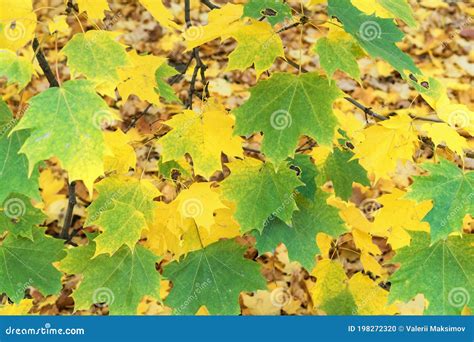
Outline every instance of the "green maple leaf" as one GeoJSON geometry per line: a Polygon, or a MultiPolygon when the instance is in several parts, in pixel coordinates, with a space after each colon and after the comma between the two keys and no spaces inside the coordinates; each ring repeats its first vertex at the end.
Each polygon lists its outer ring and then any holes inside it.
{"type": "Polygon", "coordinates": [[[0,50],[0,77],[6,77],[8,81],[7,85],[17,83],[20,90],[24,88],[30,81],[34,71],[32,62],[24,57],[18,56],[13,52],[9,50],[0,50]]]}
{"type": "Polygon", "coordinates": [[[344,0],[328,0],[328,12],[330,16],[335,16],[341,21],[344,26],[345,31],[352,35],[367,52],[374,57],[379,57],[390,63],[403,77],[405,69],[417,74],[421,74],[421,71],[417,68],[412,59],[398,48],[395,43],[399,42],[403,39],[404,35],[398,28],[392,19],[384,19],[371,15],[367,15],[362,12],[352,5],[350,1],[344,0]]]}
{"type": "Polygon", "coordinates": [[[346,34],[329,34],[328,37],[324,37],[318,40],[315,46],[314,51],[319,55],[321,67],[324,69],[329,78],[331,78],[337,69],[343,71],[352,77],[360,83],[360,70],[356,59],[361,56],[361,50],[358,44],[354,41],[352,37],[346,34]]]}
{"type": "Polygon", "coordinates": [[[60,268],[63,272],[70,274],[82,274],[82,281],[72,295],[75,302],[75,310],[88,310],[92,304],[108,305],[110,314],[115,315],[136,315],[137,307],[144,296],[150,296],[156,299],[160,299],[159,291],[160,275],[155,269],[155,265],[159,258],[142,246],[138,245],[131,251],[128,247],[124,246],[112,256],[103,254],[93,258],[95,251],[95,244],[92,240],[88,245],[70,249],[66,258],[61,261],[60,268]]]}
{"type": "Polygon", "coordinates": [[[85,225],[97,225],[104,232],[95,239],[96,245],[96,254],[106,253],[113,254],[125,244],[132,250],[135,246],[136,242],[140,239],[141,232],[153,223],[155,215],[154,213],[156,205],[153,199],[159,196],[160,192],[148,181],[125,176],[117,176],[107,178],[97,184],[97,188],[99,195],[87,209],[88,215],[85,225]]]}
{"type": "Polygon", "coordinates": [[[175,94],[174,89],[166,82],[169,78],[180,73],[177,70],[170,66],[166,63],[163,63],[155,72],[155,76],[157,85],[156,92],[167,101],[172,102],[176,102],[181,103],[179,97],[175,94]]]}
{"type": "Polygon", "coordinates": [[[100,124],[102,120],[112,120],[113,116],[104,100],[96,94],[90,81],[82,80],[67,81],[60,87],[50,88],[30,99],[28,108],[22,119],[15,127],[12,132],[29,129],[31,133],[19,151],[25,154],[29,161],[29,172],[32,173],[34,167],[38,162],[54,156],[60,160],[63,168],[68,171],[69,181],[82,180],[90,192],[96,178],[103,174],[103,162],[105,147],[104,139],[100,124]]]}
{"type": "Polygon", "coordinates": [[[412,241],[410,246],[400,249],[392,261],[400,264],[400,269],[390,278],[391,286],[389,297],[391,301],[397,300],[408,301],[421,292],[430,303],[424,314],[437,315],[447,315],[460,314],[465,304],[473,309],[474,287],[474,250],[472,246],[474,242],[474,235],[453,236],[430,245],[430,238],[428,234],[419,232],[412,232],[412,241]]]}
{"type": "Polygon", "coordinates": [[[285,3],[281,0],[249,0],[244,8],[243,16],[258,19],[265,16],[272,25],[274,25],[284,21],[287,18],[292,18],[291,9],[289,5],[285,3]]]}
{"type": "Polygon", "coordinates": [[[335,195],[346,201],[349,199],[352,194],[352,184],[356,182],[362,185],[369,186],[370,182],[367,176],[367,171],[361,166],[357,160],[351,160],[354,154],[350,151],[336,148],[331,155],[329,155],[321,169],[321,175],[326,181],[331,180],[333,184],[335,195]]]}
{"type": "Polygon", "coordinates": [[[165,302],[169,306],[173,308],[176,314],[188,315],[196,313],[201,306],[205,305],[211,315],[235,315],[240,313],[239,298],[240,293],[244,291],[253,291],[266,288],[266,282],[260,272],[259,264],[243,257],[246,248],[231,240],[221,240],[202,249],[189,254],[179,262],[174,262],[165,266],[163,276],[172,281],[173,287],[165,302]]]}
{"type": "Polygon", "coordinates": [[[414,17],[413,12],[411,7],[406,0],[378,0],[379,3],[387,10],[395,16],[402,20],[411,27],[417,27],[416,19],[414,17]]]}
{"type": "Polygon", "coordinates": [[[293,211],[297,209],[294,199],[294,192],[295,188],[303,184],[297,177],[296,172],[283,165],[277,171],[271,163],[262,163],[258,161],[250,159],[236,161],[227,165],[231,170],[231,175],[221,183],[223,196],[225,198],[236,203],[237,207],[234,216],[241,226],[242,234],[255,229],[262,231],[269,217],[275,217],[281,219],[283,222],[290,223],[293,211]]]}
{"type": "Polygon", "coordinates": [[[432,242],[447,237],[449,233],[462,230],[462,222],[465,215],[468,214],[474,215],[474,171],[464,172],[453,163],[443,159],[438,164],[425,163],[421,166],[431,174],[427,176],[420,176],[414,177],[414,182],[411,187],[411,191],[407,194],[407,198],[413,199],[418,201],[433,200],[433,207],[423,220],[430,224],[430,229],[432,242]]]}
{"type": "Polygon", "coordinates": [[[34,168],[30,177],[28,175],[28,159],[23,155],[18,154],[21,147],[29,135],[27,131],[10,133],[17,122],[14,118],[10,110],[4,101],[0,97],[0,204],[2,204],[9,195],[14,192],[39,200],[40,200],[39,185],[38,181],[39,175],[37,168],[34,168]]]}
{"type": "Polygon", "coordinates": [[[286,73],[275,73],[270,79],[258,82],[256,86],[250,89],[251,95],[250,99],[234,112],[236,119],[235,134],[247,136],[256,132],[264,132],[262,150],[271,161],[283,161],[288,157],[292,157],[297,146],[298,140],[302,135],[306,135],[317,140],[320,145],[331,146],[337,124],[337,120],[332,111],[332,102],[340,97],[341,93],[334,83],[330,84],[327,79],[312,73],[306,73],[299,75],[294,75],[286,73]]]}
{"type": "Polygon", "coordinates": [[[120,80],[118,75],[117,68],[126,66],[129,62],[124,45],[118,43],[115,39],[116,34],[102,30],[92,30],[85,33],[75,34],[73,38],[65,45],[61,52],[65,54],[68,59],[67,63],[73,73],[79,73],[85,75],[88,79],[92,80],[97,84],[105,84],[114,88],[120,80]]]}
{"type": "Polygon", "coordinates": [[[46,218],[46,215],[40,210],[32,206],[30,199],[23,195],[14,193],[6,199],[0,212],[0,234],[6,231],[14,235],[28,238],[32,241],[33,237],[33,230],[36,229],[35,226],[42,224],[46,218]]]}
{"type": "Polygon", "coordinates": [[[63,241],[55,239],[45,236],[41,229],[33,229],[33,241],[27,238],[19,237],[9,234],[0,246],[0,293],[4,292],[14,302],[19,302],[24,296],[24,292],[27,287],[32,286],[36,288],[45,296],[59,293],[61,289],[61,273],[51,263],[58,261],[64,257],[65,253],[63,250],[63,241]]]}
{"type": "Polygon", "coordinates": [[[316,237],[318,233],[325,233],[331,236],[338,236],[346,231],[344,223],[340,217],[337,209],[328,205],[326,202],[328,195],[318,190],[311,199],[301,196],[298,197],[296,202],[299,210],[294,212],[291,224],[291,226],[277,219],[271,221],[264,229],[262,233],[256,232],[253,234],[257,241],[256,246],[260,253],[262,253],[274,250],[280,243],[284,243],[287,248],[290,259],[297,261],[310,272],[315,264],[315,254],[319,253],[319,249],[316,243],[316,237]]]}

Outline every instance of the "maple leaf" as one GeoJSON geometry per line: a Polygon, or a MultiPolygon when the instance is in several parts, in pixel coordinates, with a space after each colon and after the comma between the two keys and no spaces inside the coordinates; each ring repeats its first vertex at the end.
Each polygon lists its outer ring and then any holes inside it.
{"type": "Polygon", "coordinates": [[[208,14],[208,24],[203,26],[199,25],[194,25],[187,29],[183,34],[188,51],[207,42],[211,41],[218,38],[226,39],[235,29],[241,26],[239,20],[243,14],[243,6],[230,3],[228,3],[220,8],[211,10],[208,14]]]}
{"type": "Polygon", "coordinates": [[[30,134],[26,130],[21,132],[10,133],[17,121],[13,116],[9,108],[4,101],[0,97],[0,175],[0,204],[3,204],[6,198],[13,192],[18,193],[37,200],[40,200],[38,180],[39,174],[37,167],[33,168],[31,175],[28,175],[28,161],[26,157],[18,153],[21,147],[30,134]]]}
{"type": "Polygon", "coordinates": [[[93,258],[95,253],[95,242],[90,240],[88,245],[70,249],[66,257],[60,263],[59,269],[68,274],[82,275],[82,281],[72,295],[75,303],[74,310],[88,310],[92,304],[102,306],[108,305],[110,315],[133,315],[137,313],[137,307],[144,296],[160,299],[159,289],[161,277],[155,269],[155,265],[159,258],[139,244],[132,250],[124,246],[112,256],[103,254],[93,258]]]}
{"type": "Polygon", "coordinates": [[[260,272],[260,265],[243,257],[246,248],[231,240],[222,240],[202,249],[189,254],[179,262],[173,262],[165,267],[163,275],[173,283],[173,288],[164,303],[173,308],[175,313],[184,315],[196,313],[201,306],[205,305],[211,315],[234,315],[240,313],[239,300],[240,293],[244,291],[253,291],[266,288],[266,282],[260,272]]]}
{"type": "MultiPolygon", "coordinates": [[[[110,11],[107,0],[77,0],[77,4],[81,12],[87,12],[88,17],[91,19],[95,20],[99,20],[103,19],[105,15],[103,11],[110,11]]],[[[68,1],[69,0],[65,0],[66,5],[68,1]]]]}
{"type": "Polygon", "coordinates": [[[406,0],[353,0],[352,4],[360,10],[369,15],[375,13],[378,17],[385,18],[392,18],[396,17],[401,19],[407,24],[411,27],[416,27],[416,21],[413,15],[413,12],[411,7],[406,0]]]}
{"type": "Polygon", "coordinates": [[[8,50],[0,50],[0,77],[6,77],[8,80],[7,85],[17,83],[20,90],[24,88],[30,81],[34,71],[32,63],[28,59],[24,57],[18,56],[13,52],[8,50]]]}
{"type": "Polygon", "coordinates": [[[354,154],[350,151],[336,148],[333,153],[329,155],[321,169],[321,175],[326,180],[331,180],[334,187],[335,194],[342,199],[347,201],[352,194],[352,186],[354,182],[367,186],[371,185],[366,172],[360,165],[358,161],[353,159],[354,154]]]}
{"type": "Polygon", "coordinates": [[[24,296],[24,289],[29,286],[35,287],[45,296],[59,293],[61,289],[61,273],[51,264],[63,258],[65,254],[63,250],[63,241],[46,236],[42,230],[38,228],[33,230],[33,240],[8,234],[0,246],[0,278],[2,281],[0,284],[0,293],[5,293],[15,303],[20,301],[24,296]]]}
{"type": "Polygon", "coordinates": [[[221,202],[219,192],[211,188],[211,183],[203,183],[194,183],[187,189],[182,190],[175,200],[178,206],[178,210],[180,214],[184,219],[191,218],[195,221],[198,226],[209,228],[215,223],[214,216],[215,211],[218,209],[227,207],[221,202]]]}
{"type": "Polygon", "coordinates": [[[411,191],[407,194],[407,198],[419,201],[432,200],[433,207],[424,218],[423,220],[429,223],[431,228],[431,238],[433,243],[448,236],[451,232],[462,231],[462,222],[465,215],[469,214],[474,215],[474,203],[473,199],[474,189],[474,171],[464,172],[453,163],[443,159],[441,159],[439,164],[424,163],[422,167],[430,173],[428,176],[418,176],[414,177],[414,182],[411,187],[411,191]]]}
{"type": "Polygon", "coordinates": [[[119,43],[115,39],[118,34],[101,30],[92,30],[85,33],[75,34],[73,38],[67,43],[61,51],[68,58],[67,63],[73,74],[82,74],[95,83],[97,87],[105,93],[114,96],[114,90],[120,80],[117,68],[123,67],[129,64],[129,59],[125,50],[125,46],[119,43]]]}
{"type": "Polygon", "coordinates": [[[221,154],[224,153],[230,156],[242,156],[242,142],[241,138],[232,136],[232,131],[234,124],[234,118],[226,112],[225,107],[211,100],[208,101],[203,113],[198,114],[190,110],[186,110],[181,114],[176,115],[170,120],[166,121],[166,125],[174,128],[158,142],[163,146],[162,157],[163,163],[172,159],[177,159],[189,153],[193,159],[194,173],[209,178],[216,171],[222,169],[221,158],[221,154]],[[179,139],[182,143],[176,144],[179,139]]]}
{"type": "Polygon", "coordinates": [[[403,39],[403,32],[398,29],[392,19],[384,19],[371,15],[366,15],[355,7],[348,0],[328,0],[328,11],[330,16],[335,16],[343,23],[345,31],[352,35],[369,54],[374,57],[379,57],[390,63],[403,77],[405,69],[416,74],[421,74],[421,72],[416,66],[411,58],[400,50],[395,44],[403,39]]]}
{"type": "Polygon", "coordinates": [[[426,132],[427,136],[431,139],[436,146],[443,145],[447,146],[451,150],[456,153],[462,158],[464,158],[464,149],[468,149],[469,147],[467,140],[464,137],[457,133],[455,129],[448,124],[444,123],[427,123],[422,125],[421,130],[426,132]]]}
{"type": "Polygon", "coordinates": [[[16,52],[33,39],[37,23],[37,18],[35,13],[33,10],[33,3],[29,0],[16,0],[13,6],[11,0],[0,0],[0,49],[7,49],[16,52]]]}
{"type": "Polygon", "coordinates": [[[19,152],[27,156],[29,163],[29,175],[33,172],[35,166],[38,162],[54,156],[60,160],[62,167],[69,172],[69,181],[82,180],[91,194],[95,179],[103,174],[103,163],[105,146],[103,134],[100,126],[101,120],[111,120],[114,116],[102,98],[96,94],[90,81],[82,80],[73,80],[64,83],[61,87],[50,88],[30,99],[28,108],[21,120],[13,129],[11,133],[29,128],[30,135],[25,141],[19,152]]]}
{"type": "Polygon", "coordinates": [[[106,178],[96,185],[99,192],[99,197],[87,208],[88,216],[85,225],[98,225],[103,232],[95,239],[96,245],[96,255],[103,253],[114,254],[122,245],[126,244],[130,249],[134,248],[136,243],[139,239],[142,231],[147,228],[153,223],[156,204],[153,199],[159,196],[160,192],[148,180],[140,180],[132,177],[120,176],[106,178]]]}
{"type": "Polygon", "coordinates": [[[283,165],[277,171],[272,163],[265,163],[252,159],[247,159],[235,161],[227,165],[231,171],[231,175],[221,183],[223,197],[228,200],[237,203],[236,211],[234,216],[241,226],[242,233],[255,229],[262,231],[269,217],[275,217],[280,219],[286,223],[290,223],[292,214],[297,208],[294,198],[294,192],[295,188],[303,184],[297,177],[295,172],[283,165]],[[259,204],[257,207],[255,203],[259,204]]]}
{"type": "Polygon", "coordinates": [[[0,234],[6,231],[16,236],[25,237],[31,240],[33,239],[33,230],[38,228],[34,226],[41,224],[45,220],[46,216],[42,211],[32,206],[30,199],[23,195],[13,193],[6,199],[0,212],[0,234]]]}
{"type": "Polygon", "coordinates": [[[374,174],[376,180],[386,177],[390,177],[390,174],[394,172],[399,161],[405,161],[412,160],[416,145],[418,142],[418,137],[417,133],[414,129],[411,118],[407,115],[399,115],[378,123],[365,129],[363,133],[364,137],[362,141],[353,141],[355,147],[354,151],[355,155],[354,157],[359,159],[359,162],[365,169],[374,174]]]}
{"type": "Polygon", "coordinates": [[[273,30],[270,24],[263,22],[253,20],[249,25],[243,25],[230,34],[238,43],[237,47],[229,56],[229,62],[226,70],[244,70],[254,64],[258,79],[262,73],[270,68],[278,57],[284,57],[283,45],[280,37],[273,30]]]}
{"type": "Polygon", "coordinates": [[[440,240],[431,245],[428,233],[418,232],[413,232],[411,246],[400,249],[391,262],[400,263],[400,268],[390,278],[391,286],[390,301],[398,300],[407,301],[415,297],[418,293],[422,293],[429,303],[425,313],[431,315],[448,315],[459,314],[465,305],[472,307],[468,299],[474,297],[474,265],[472,261],[474,257],[474,250],[472,246],[474,242],[474,235],[451,236],[446,239],[440,240]]]}
{"type": "Polygon", "coordinates": [[[299,75],[294,75],[286,73],[275,73],[267,80],[261,81],[254,87],[250,89],[251,97],[240,107],[234,111],[236,118],[235,134],[244,135],[249,135],[260,131],[264,133],[264,138],[261,151],[272,161],[283,161],[288,157],[292,157],[300,136],[307,135],[317,140],[319,144],[331,146],[337,124],[337,120],[332,111],[332,102],[341,96],[341,92],[334,83],[330,84],[327,79],[313,73],[306,73],[299,75]]]}
{"type": "Polygon", "coordinates": [[[121,82],[118,85],[118,90],[124,99],[128,99],[130,95],[134,94],[139,96],[141,99],[157,105],[160,105],[160,95],[156,90],[158,86],[155,74],[155,71],[165,64],[166,58],[149,55],[138,55],[136,51],[132,50],[128,55],[131,65],[123,66],[118,69],[118,74],[121,82]]]}
{"type": "Polygon", "coordinates": [[[256,245],[257,249],[262,253],[274,250],[280,243],[284,243],[288,251],[288,254],[291,260],[297,261],[309,271],[313,268],[315,261],[314,255],[320,252],[316,242],[316,236],[320,233],[325,233],[331,236],[338,236],[347,231],[342,220],[339,216],[337,209],[328,205],[326,202],[328,196],[319,189],[313,196],[311,200],[302,196],[296,197],[296,203],[299,210],[294,211],[290,226],[278,219],[270,219],[261,233],[257,232],[253,234],[257,239],[256,245]]]}
{"type": "Polygon", "coordinates": [[[120,174],[124,174],[128,172],[130,168],[134,169],[136,166],[136,156],[134,148],[130,145],[131,139],[121,130],[119,129],[113,132],[106,131],[104,136],[106,147],[106,154],[104,158],[104,166],[105,172],[116,171],[120,174]]]}
{"type": "Polygon", "coordinates": [[[357,63],[357,58],[362,56],[363,54],[357,42],[348,34],[341,29],[334,25],[330,25],[330,29],[327,36],[319,39],[316,44],[314,50],[319,55],[321,67],[325,70],[328,78],[331,78],[337,69],[343,71],[361,83],[359,67],[357,63]]]}
{"type": "Polygon", "coordinates": [[[249,0],[244,7],[243,16],[250,17],[255,19],[259,19],[264,15],[273,26],[283,21],[287,18],[292,19],[291,9],[289,5],[280,0],[249,0]]]}
{"type": "Polygon", "coordinates": [[[33,306],[33,299],[22,299],[18,304],[14,304],[0,305],[0,316],[10,316],[27,315],[30,310],[33,306]]]}
{"type": "Polygon", "coordinates": [[[331,315],[384,315],[396,313],[396,308],[392,305],[388,305],[388,299],[389,293],[381,287],[369,277],[360,273],[355,274],[349,280],[346,275],[343,266],[339,262],[325,259],[319,261],[312,273],[317,279],[317,283],[310,290],[314,305],[331,315]]]}
{"type": "Polygon", "coordinates": [[[172,13],[167,9],[161,0],[138,0],[152,15],[162,26],[168,29],[179,29],[179,25],[174,21],[174,17],[172,13]]]}
{"type": "Polygon", "coordinates": [[[317,186],[316,182],[316,178],[319,172],[315,165],[312,161],[309,155],[300,154],[296,154],[294,158],[289,160],[292,169],[296,169],[299,178],[304,184],[304,185],[297,187],[295,191],[300,194],[312,200],[316,191],[317,186]]]}
{"type": "Polygon", "coordinates": [[[166,63],[162,63],[155,71],[155,76],[157,87],[156,85],[156,90],[160,96],[164,98],[167,101],[172,102],[176,102],[180,103],[181,102],[179,98],[175,93],[174,90],[167,82],[169,78],[178,74],[177,70],[170,66],[166,63]]]}

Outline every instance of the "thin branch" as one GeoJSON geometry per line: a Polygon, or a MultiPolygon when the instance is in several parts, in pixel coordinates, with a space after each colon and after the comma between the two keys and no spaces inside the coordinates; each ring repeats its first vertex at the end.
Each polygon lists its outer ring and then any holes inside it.
{"type": "Polygon", "coordinates": [[[36,57],[40,66],[46,77],[51,87],[59,87],[59,83],[54,74],[47,60],[44,55],[37,38],[34,38],[33,43],[33,48],[36,54],[36,57]]]}
{"type": "Polygon", "coordinates": [[[68,205],[64,222],[63,227],[60,234],[60,237],[67,240],[69,239],[69,230],[72,225],[73,214],[74,206],[77,204],[75,190],[75,183],[73,180],[68,186],[68,205]]]}
{"type": "Polygon", "coordinates": [[[360,109],[365,113],[363,114],[369,115],[380,120],[388,120],[388,117],[386,117],[377,113],[375,113],[372,109],[361,104],[357,101],[356,100],[349,97],[344,97],[344,99],[351,103],[355,106],[360,109]]]}
{"type": "Polygon", "coordinates": [[[129,125],[125,128],[124,133],[127,133],[130,129],[134,128],[139,119],[146,115],[151,108],[153,104],[149,104],[143,111],[138,114],[139,115],[134,116],[129,125]]]}
{"type": "Polygon", "coordinates": [[[214,9],[218,9],[221,7],[217,5],[212,3],[211,1],[207,0],[201,0],[201,3],[205,5],[210,9],[212,10],[214,9]]]}

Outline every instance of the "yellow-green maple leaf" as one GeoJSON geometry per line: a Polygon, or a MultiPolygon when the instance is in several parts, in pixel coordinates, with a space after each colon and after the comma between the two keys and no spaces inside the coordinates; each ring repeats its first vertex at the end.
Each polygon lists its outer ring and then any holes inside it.
{"type": "Polygon", "coordinates": [[[166,62],[166,58],[150,55],[138,55],[136,51],[133,50],[127,54],[131,63],[118,69],[118,73],[120,80],[117,88],[123,99],[126,99],[133,94],[138,96],[142,99],[156,105],[160,105],[160,96],[156,89],[158,86],[155,75],[155,71],[166,62]]]}
{"type": "Polygon", "coordinates": [[[24,88],[30,81],[33,73],[34,72],[33,65],[28,59],[24,57],[18,56],[13,52],[9,50],[0,50],[0,77],[6,77],[8,81],[7,85],[17,83],[20,90],[24,88]]]}
{"type": "Polygon", "coordinates": [[[176,115],[165,124],[173,128],[169,133],[159,140],[163,150],[162,154],[164,162],[174,159],[178,159],[188,152],[193,159],[195,174],[209,178],[216,171],[222,169],[221,162],[221,154],[224,153],[230,156],[242,156],[242,142],[241,138],[233,135],[234,119],[232,115],[228,114],[223,106],[216,103],[211,98],[208,102],[202,114],[198,114],[190,110],[186,110],[181,114],[176,115]]]}
{"type": "Polygon", "coordinates": [[[96,255],[104,253],[114,254],[118,250],[124,245],[127,245],[132,251],[140,237],[143,230],[148,229],[155,219],[155,213],[156,203],[152,200],[161,194],[155,186],[147,180],[140,180],[133,177],[123,176],[113,176],[105,179],[96,185],[100,194],[87,209],[88,216],[85,225],[96,225],[100,227],[103,233],[98,236],[95,240],[97,245],[95,251],[96,255]]]}
{"type": "Polygon", "coordinates": [[[100,30],[92,30],[85,33],[75,34],[73,38],[65,45],[61,52],[65,54],[68,58],[67,62],[72,74],[83,74],[90,80],[95,82],[101,93],[115,97],[114,90],[120,80],[117,69],[129,64],[129,60],[125,50],[125,46],[116,41],[117,33],[100,30]]]}
{"type": "Polygon", "coordinates": [[[283,45],[280,36],[275,32],[269,23],[255,20],[252,20],[250,24],[241,26],[230,34],[238,43],[237,47],[229,56],[229,62],[226,70],[244,70],[254,64],[257,75],[257,78],[265,71],[269,69],[273,64],[276,58],[280,57],[284,57],[283,45]]]}
{"type": "Polygon", "coordinates": [[[29,129],[31,134],[25,141],[19,152],[25,154],[28,158],[30,175],[38,162],[54,157],[58,158],[62,166],[68,173],[69,181],[82,180],[92,195],[93,184],[97,177],[101,176],[104,171],[104,157],[105,145],[103,133],[101,129],[100,122],[104,117],[111,118],[113,115],[108,106],[101,97],[96,94],[92,82],[85,80],[73,80],[64,83],[61,87],[50,88],[35,96],[29,100],[29,106],[22,119],[11,132],[29,129]]]}

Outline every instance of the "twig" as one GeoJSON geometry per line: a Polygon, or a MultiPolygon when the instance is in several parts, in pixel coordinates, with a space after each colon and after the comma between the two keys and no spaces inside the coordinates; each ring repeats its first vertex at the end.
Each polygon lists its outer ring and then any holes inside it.
{"type": "Polygon", "coordinates": [[[388,120],[388,118],[382,115],[375,113],[372,109],[361,104],[357,101],[349,97],[344,97],[344,99],[351,103],[355,106],[360,109],[366,114],[383,121],[384,120],[388,120]]]}
{"type": "Polygon", "coordinates": [[[221,7],[217,5],[212,3],[211,1],[207,0],[201,0],[201,4],[202,3],[208,7],[208,8],[212,10],[214,9],[218,9],[221,7]]]}
{"type": "Polygon", "coordinates": [[[69,230],[72,225],[73,214],[74,206],[77,204],[75,190],[75,183],[73,180],[68,186],[68,205],[66,213],[65,219],[62,230],[61,229],[60,237],[67,240],[69,239],[69,230]]]}
{"type": "MultiPolygon", "coordinates": [[[[54,74],[48,62],[43,53],[37,38],[34,38],[33,43],[33,48],[35,52],[36,57],[40,66],[44,73],[51,87],[59,87],[59,83],[54,74]]],[[[60,237],[67,240],[68,238],[68,231],[72,224],[73,213],[74,207],[76,204],[75,182],[71,182],[68,186],[68,206],[66,212],[65,220],[60,235],[60,237]]]]}
{"type": "Polygon", "coordinates": [[[146,115],[151,108],[153,104],[149,104],[144,110],[137,115],[133,117],[133,118],[128,126],[124,129],[124,133],[127,133],[130,129],[134,128],[139,119],[146,115]]]}
{"type": "Polygon", "coordinates": [[[46,77],[51,87],[59,87],[59,83],[54,74],[49,64],[44,55],[37,38],[34,38],[33,43],[33,48],[36,54],[36,57],[40,66],[46,77]]]}

